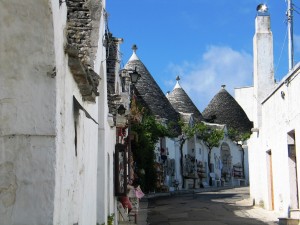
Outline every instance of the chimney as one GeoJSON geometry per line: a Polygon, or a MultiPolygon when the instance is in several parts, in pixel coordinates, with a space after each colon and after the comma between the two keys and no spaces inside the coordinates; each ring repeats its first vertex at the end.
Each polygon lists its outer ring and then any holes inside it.
{"type": "Polygon", "coordinates": [[[273,89],[275,85],[274,79],[273,50],[273,36],[271,30],[270,21],[270,17],[267,6],[261,3],[257,8],[257,15],[255,21],[255,34],[253,40],[253,46],[254,64],[253,73],[254,94],[256,101],[254,107],[254,115],[258,115],[254,119],[254,127],[261,127],[261,102],[270,94],[273,89]]]}

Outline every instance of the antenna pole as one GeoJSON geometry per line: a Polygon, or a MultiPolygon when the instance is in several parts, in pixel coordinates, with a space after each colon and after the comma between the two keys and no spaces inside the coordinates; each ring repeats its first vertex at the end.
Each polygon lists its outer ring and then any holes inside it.
{"type": "Polygon", "coordinates": [[[289,71],[292,70],[294,63],[294,53],[293,36],[293,13],[292,0],[288,0],[287,20],[288,24],[288,49],[289,67],[289,71]]]}

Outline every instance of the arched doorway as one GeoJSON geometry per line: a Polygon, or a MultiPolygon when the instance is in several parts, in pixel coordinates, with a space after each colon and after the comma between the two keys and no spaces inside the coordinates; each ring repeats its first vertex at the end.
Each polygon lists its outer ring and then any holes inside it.
{"type": "Polygon", "coordinates": [[[222,161],[221,170],[221,176],[225,181],[226,182],[230,181],[231,177],[232,159],[232,158],[229,145],[228,144],[224,142],[221,146],[221,163],[222,161]]]}

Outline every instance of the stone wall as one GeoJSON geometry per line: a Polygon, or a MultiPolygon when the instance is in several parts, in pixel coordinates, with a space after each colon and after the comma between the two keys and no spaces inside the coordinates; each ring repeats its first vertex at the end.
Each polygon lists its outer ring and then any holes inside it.
{"type": "Polygon", "coordinates": [[[116,111],[116,106],[114,103],[117,99],[115,98],[118,98],[115,88],[116,90],[116,78],[118,71],[116,71],[116,68],[118,63],[119,57],[118,53],[119,39],[114,37],[113,37],[111,33],[107,33],[109,34],[106,34],[106,41],[107,45],[106,52],[107,58],[106,62],[107,70],[107,93],[109,109],[109,112],[114,114],[116,111]]]}
{"type": "Polygon", "coordinates": [[[66,53],[68,53],[70,58],[69,66],[74,77],[83,96],[84,100],[95,101],[95,98],[98,94],[97,88],[99,83],[99,77],[93,70],[95,57],[98,45],[99,34],[99,26],[101,15],[103,10],[102,1],[90,0],[66,0],[67,8],[67,38],[66,53]]]}
{"type": "Polygon", "coordinates": [[[0,1],[0,13],[1,27],[0,38],[1,42],[0,47],[0,66],[1,70],[0,83],[0,225],[28,224],[32,225],[45,224],[52,224],[53,219],[55,179],[55,146],[56,124],[56,79],[53,75],[53,71],[56,71],[54,43],[53,16],[49,1],[26,0],[28,1],[12,0],[8,1],[0,1]]]}

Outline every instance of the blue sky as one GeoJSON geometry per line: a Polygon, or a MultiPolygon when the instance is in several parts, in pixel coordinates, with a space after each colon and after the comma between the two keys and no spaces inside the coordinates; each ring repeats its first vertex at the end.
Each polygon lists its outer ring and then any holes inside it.
{"type": "MultiPolygon", "coordinates": [[[[252,43],[254,32],[254,25],[256,14],[256,6],[263,2],[255,0],[230,0],[226,1],[222,0],[140,0],[107,0],[108,24],[109,29],[115,37],[123,38],[125,42],[121,45],[122,59],[122,65],[126,64],[132,53],[131,46],[135,43],[138,47],[137,54],[161,88],[164,93],[172,90],[176,83],[175,76],[180,75],[181,79],[180,84],[189,95],[198,108],[202,112],[212,98],[220,89],[222,84],[226,85],[227,90],[234,96],[234,87],[248,86],[252,84],[252,43]]],[[[287,8],[285,0],[270,0],[262,3],[267,3],[271,17],[271,27],[273,34],[274,45],[275,77],[279,81],[288,71],[287,54],[287,29],[285,13],[287,8]]],[[[294,12],[295,61],[300,62],[300,15],[294,12]]],[[[300,11],[300,0],[294,0],[295,10],[300,11]]]]}

